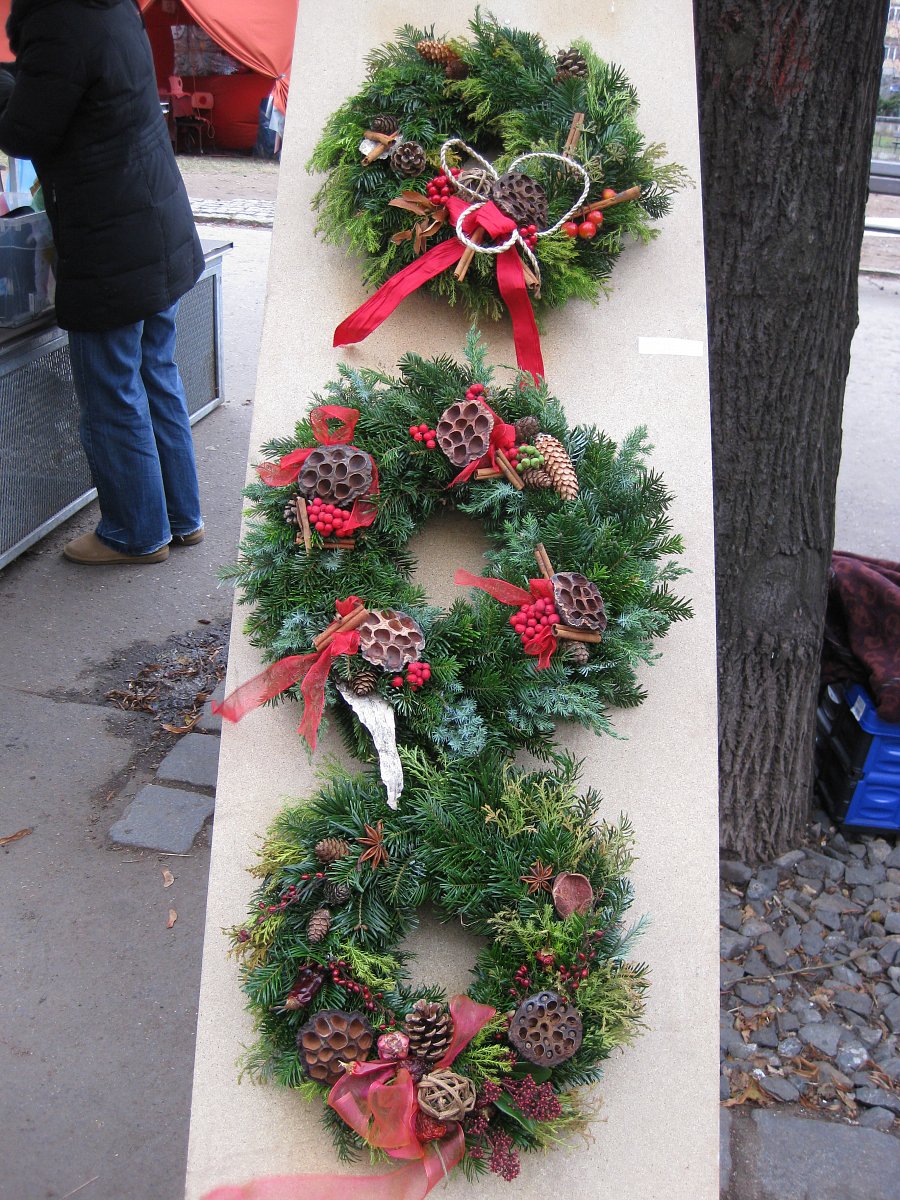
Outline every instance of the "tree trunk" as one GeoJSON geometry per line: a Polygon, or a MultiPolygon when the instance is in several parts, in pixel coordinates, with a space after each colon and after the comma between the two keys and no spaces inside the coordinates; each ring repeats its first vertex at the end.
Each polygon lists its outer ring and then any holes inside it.
{"type": "Polygon", "coordinates": [[[815,709],[840,449],[842,404],[852,335],[857,322],[857,277],[887,3],[881,0],[695,0],[707,271],[715,494],[722,845],[750,859],[773,856],[798,843],[807,813],[811,787],[815,709]]]}

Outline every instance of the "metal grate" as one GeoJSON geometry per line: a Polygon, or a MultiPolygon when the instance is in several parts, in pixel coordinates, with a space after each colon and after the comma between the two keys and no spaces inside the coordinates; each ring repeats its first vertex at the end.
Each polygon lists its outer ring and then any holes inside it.
{"type": "MultiPolygon", "coordinates": [[[[78,406],[74,390],[66,335],[60,330],[26,336],[0,355],[0,568],[93,497],[92,482],[78,437],[78,406]]],[[[177,324],[177,359],[183,380],[190,414],[202,414],[221,399],[219,303],[221,280],[220,271],[212,268],[180,302],[177,324]]]]}

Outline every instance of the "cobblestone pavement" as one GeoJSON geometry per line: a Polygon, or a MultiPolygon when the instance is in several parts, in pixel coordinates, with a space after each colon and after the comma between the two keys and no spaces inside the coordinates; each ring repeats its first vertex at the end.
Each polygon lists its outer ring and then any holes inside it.
{"type": "Polygon", "coordinates": [[[190,201],[193,214],[196,220],[205,224],[224,224],[241,225],[259,228],[271,228],[274,221],[275,201],[260,198],[246,199],[236,197],[224,199],[213,199],[191,196],[190,201]]]}

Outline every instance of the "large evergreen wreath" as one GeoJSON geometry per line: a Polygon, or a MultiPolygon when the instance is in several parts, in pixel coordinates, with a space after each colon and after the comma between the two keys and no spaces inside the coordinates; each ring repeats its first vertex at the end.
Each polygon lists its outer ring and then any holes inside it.
{"type": "MultiPolygon", "coordinates": [[[[552,56],[540,35],[510,28],[476,11],[468,37],[436,42],[434,31],[404,26],[393,41],[369,54],[367,82],[328,121],[308,166],[328,176],[315,198],[319,230],[327,240],[364,256],[364,282],[377,286],[418,257],[429,238],[431,246],[454,235],[452,222],[427,233],[433,216],[413,216],[407,207],[392,207],[403,191],[421,195],[427,215],[426,185],[441,169],[441,146],[447,139],[462,138],[503,172],[518,155],[534,151],[559,154],[567,148],[576,114],[584,114],[584,124],[571,155],[585,166],[592,182],[580,232],[561,229],[532,245],[541,273],[539,305],[557,306],[572,298],[598,300],[627,237],[646,242],[657,233],[651,224],[668,212],[672,196],[687,180],[681,167],[664,161],[665,146],[645,140],[637,125],[638,95],[620,68],[602,61],[585,41],[552,56]],[[639,187],[639,198],[607,208],[596,225],[584,219],[605,195],[628,192],[639,187]],[[359,149],[367,132],[396,139],[372,162],[359,149]]],[[[478,253],[462,281],[448,270],[431,279],[429,287],[453,303],[463,301],[471,315],[497,318],[502,312],[493,259],[478,253]]],[[[546,191],[548,228],[560,220],[578,200],[583,178],[558,161],[532,161],[527,170],[546,191]]]]}
{"type": "MultiPolygon", "coordinates": [[[[238,564],[228,571],[253,609],[245,628],[270,662],[304,654],[333,619],[338,600],[359,596],[370,609],[402,610],[421,627],[430,676],[425,683],[390,672],[376,672],[370,689],[394,708],[399,742],[448,759],[526,748],[541,757],[552,756],[555,722],[570,718],[599,733],[610,732],[609,708],[637,705],[645,696],[636,669],[656,659],[654,644],[673,623],[690,615],[689,605],[669,588],[684,571],[674,559],[683,548],[667,517],[670,498],[658,474],[644,465],[649,446],[642,427],[617,444],[593,427],[569,426],[557,400],[528,377],[515,375],[508,386],[499,386],[475,332],[471,333],[463,361],[405,355],[397,376],[346,367],[315,401],[359,410],[353,441],[378,464],[378,492],[369,499],[376,515],[351,548],[326,548],[330,538],[313,531],[308,552],[283,514],[298,493],[296,483],[276,488],[259,481],[246,489],[254,510],[238,564]],[[543,668],[524,650],[515,610],[480,591],[442,611],[427,602],[424,587],[411,581],[415,564],[406,547],[413,534],[454,507],[480,523],[489,540],[488,575],[523,589],[537,572],[534,551],[542,544],[556,570],[581,573],[599,590],[606,612],[602,639],[574,657],[560,646],[543,668]],[[506,423],[532,417],[546,436],[556,441],[577,476],[577,495],[566,500],[551,487],[515,488],[503,475],[452,485],[458,468],[417,432],[420,425],[432,431],[445,410],[475,386],[506,423]]],[[[334,660],[324,692],[351,750],[363,761],[372,761],[371,739],[336,689],[369,669],[357,652],[334,660]]],[[[288,437],[272,441],[262,449],[270,460],[316,445],[308,418],[288,437]]]]}

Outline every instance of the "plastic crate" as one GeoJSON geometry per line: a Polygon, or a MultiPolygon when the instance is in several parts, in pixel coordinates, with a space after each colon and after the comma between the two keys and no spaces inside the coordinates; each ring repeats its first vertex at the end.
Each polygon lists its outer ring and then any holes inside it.
{"type": "Polygon", "coordinates": [[[822,694],[817,712],[816,756],[816,788],[831,816],[849,826],[886,830],[900,830],[900,724],[889,723],[878,717],[873,701],[863,687],[853,684],[842,693],[839,689],[829,688],[822,694]]]}
{"type": "Polygon", "coordinates": [[[53,310],[55,295],[55,277],[56,257],[48,218],[46,212],[28,212],[15,217],[0,216],[0,327],[9,328],[25,324],[44,313],[53,310]]]}

